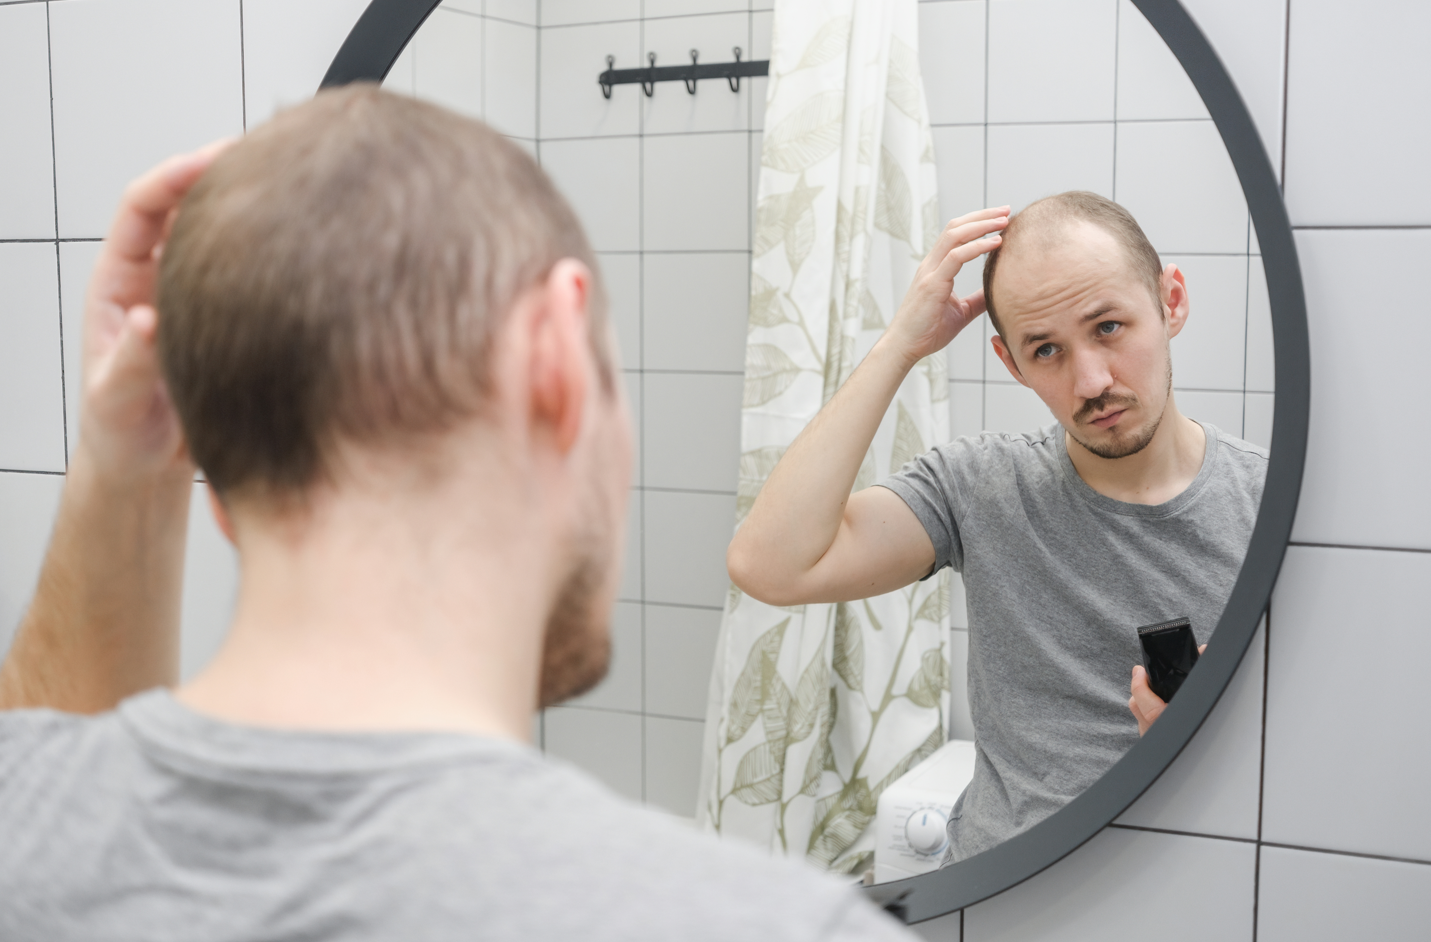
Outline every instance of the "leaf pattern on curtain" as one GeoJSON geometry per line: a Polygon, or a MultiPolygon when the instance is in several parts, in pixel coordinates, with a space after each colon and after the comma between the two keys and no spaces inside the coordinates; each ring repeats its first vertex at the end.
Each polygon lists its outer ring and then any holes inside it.
{"type": "MultiPolygon", "coordinates": [[[[890,322],[920,260],[940,231],[932,142],[918,65],[916,0],[777,0],[754,236],[736,523],[745,520],[764,482],[792,440],[837,390],[890,322]]],[[[776,853],[802,856],[827,869],[852,873],[869,865],[873,843],[869,829],[882,791],[946,740],[949,588],[944,575],[877,598],[779,609],[749,598],[730,586],[710,689],[698,813],[707,828],[762,842],[776,853]]],[[[867,488],[948,436],[948,390],[944,356],[924,360],[911,372],[860,465],[853,489],[867,488]]]]}

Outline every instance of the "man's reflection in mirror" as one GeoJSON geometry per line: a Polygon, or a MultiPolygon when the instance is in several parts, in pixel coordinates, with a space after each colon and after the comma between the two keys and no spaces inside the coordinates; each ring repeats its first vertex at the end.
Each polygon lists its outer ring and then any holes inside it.
{"type": "Polygon", "coordinates": [[[1037,201],[1010,219],[1008,207],[985,209],[951,221],[922,265],[893,322],[864,361],[782,458],[731,545],[727,562],[735,584],[757,599],[780,605],[851,600],[888,592],[952,566],[965,580],[969,628],[968,692],[977,747],[974,777],[951,811],[947,863],[969,857],[1039,822],[1081,793],[1123,755],[1162,708],[1140,668],[1139,627],[1186,616],[1200,645],[1208,641],[1240,568],[1259,506],[1268,453],[1179,411],[1174,393],[1171,345],[1191,314],[1189,285],[1177,265],[1164,265],[1134,218],[1120,205],[1090,192],[1071,192],[1037,201]],[[896,389],[920,358],[937,354],[986,309],[997,333],[991,344],[1013,379],[1036,392],[1058,421],[1040,429],[956,439],[916,459],[881,485],[850,494],[856,475],[896,389]],[[986,252],[983,290],[961,299],[952,286],[960,268],[986,252]]]}

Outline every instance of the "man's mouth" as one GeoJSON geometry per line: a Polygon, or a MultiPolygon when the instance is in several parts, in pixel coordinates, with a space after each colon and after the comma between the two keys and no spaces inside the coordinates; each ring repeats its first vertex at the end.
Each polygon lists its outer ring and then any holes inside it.
{"type": "Polygon", "coordinates": [[[1117,423],[1127,409],[1116,409],[1090,421],[1091,424],[1104,429],[1109,429],[1117,423]]]}

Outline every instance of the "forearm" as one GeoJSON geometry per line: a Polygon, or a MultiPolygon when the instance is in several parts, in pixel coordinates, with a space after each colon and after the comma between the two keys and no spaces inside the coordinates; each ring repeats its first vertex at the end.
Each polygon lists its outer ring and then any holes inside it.
{"type": "Polygon", "coordinates": [[[731,544],[727,560],[732,579],[741,588],[757,597],[768,594],[767,586],[793,586],[816,566],[837,538],[857,474],[889,405],[917,359],[901,351],[886,335],[876,346],[803,432],[794,441],[774,469],[731,544]]]}
{"type": "Polygon", "coordinates": [[[184,461],[160,473],[121,479],[102,471],[100,464],[89,457],[82,443],[71,463],[52,537],[33,599],[0,670],[0,709],[42,706],[85,714],[109,709],[134,692],[177,681],[181,592],[192,470],[184,461]]]}

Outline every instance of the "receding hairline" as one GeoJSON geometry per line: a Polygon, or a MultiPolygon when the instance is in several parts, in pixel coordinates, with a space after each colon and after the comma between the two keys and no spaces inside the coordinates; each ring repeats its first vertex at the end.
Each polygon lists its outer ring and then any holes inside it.
{"type": "Polygon", "coordinates": [[[1130,272],[1142,282],[1161,311],[1161,285],[1162,265],[1159,256],[1134,218],[1125,208],[1113,201],[1089,191],[1069,191],[1034,201],[1013,216],[1002,234],[1001,244],[987,255],[984,266],[983,282],[987,312],[999,335],[1009,342],[996,310],[994,283],[1001,256],[1012,251],[1016,257],[1023,257],[1026,241],[1045,251],[1070,243],[1058,236],[1081,224],[1089,225],[1107,234],[1122,253],[1130,272]]]}

